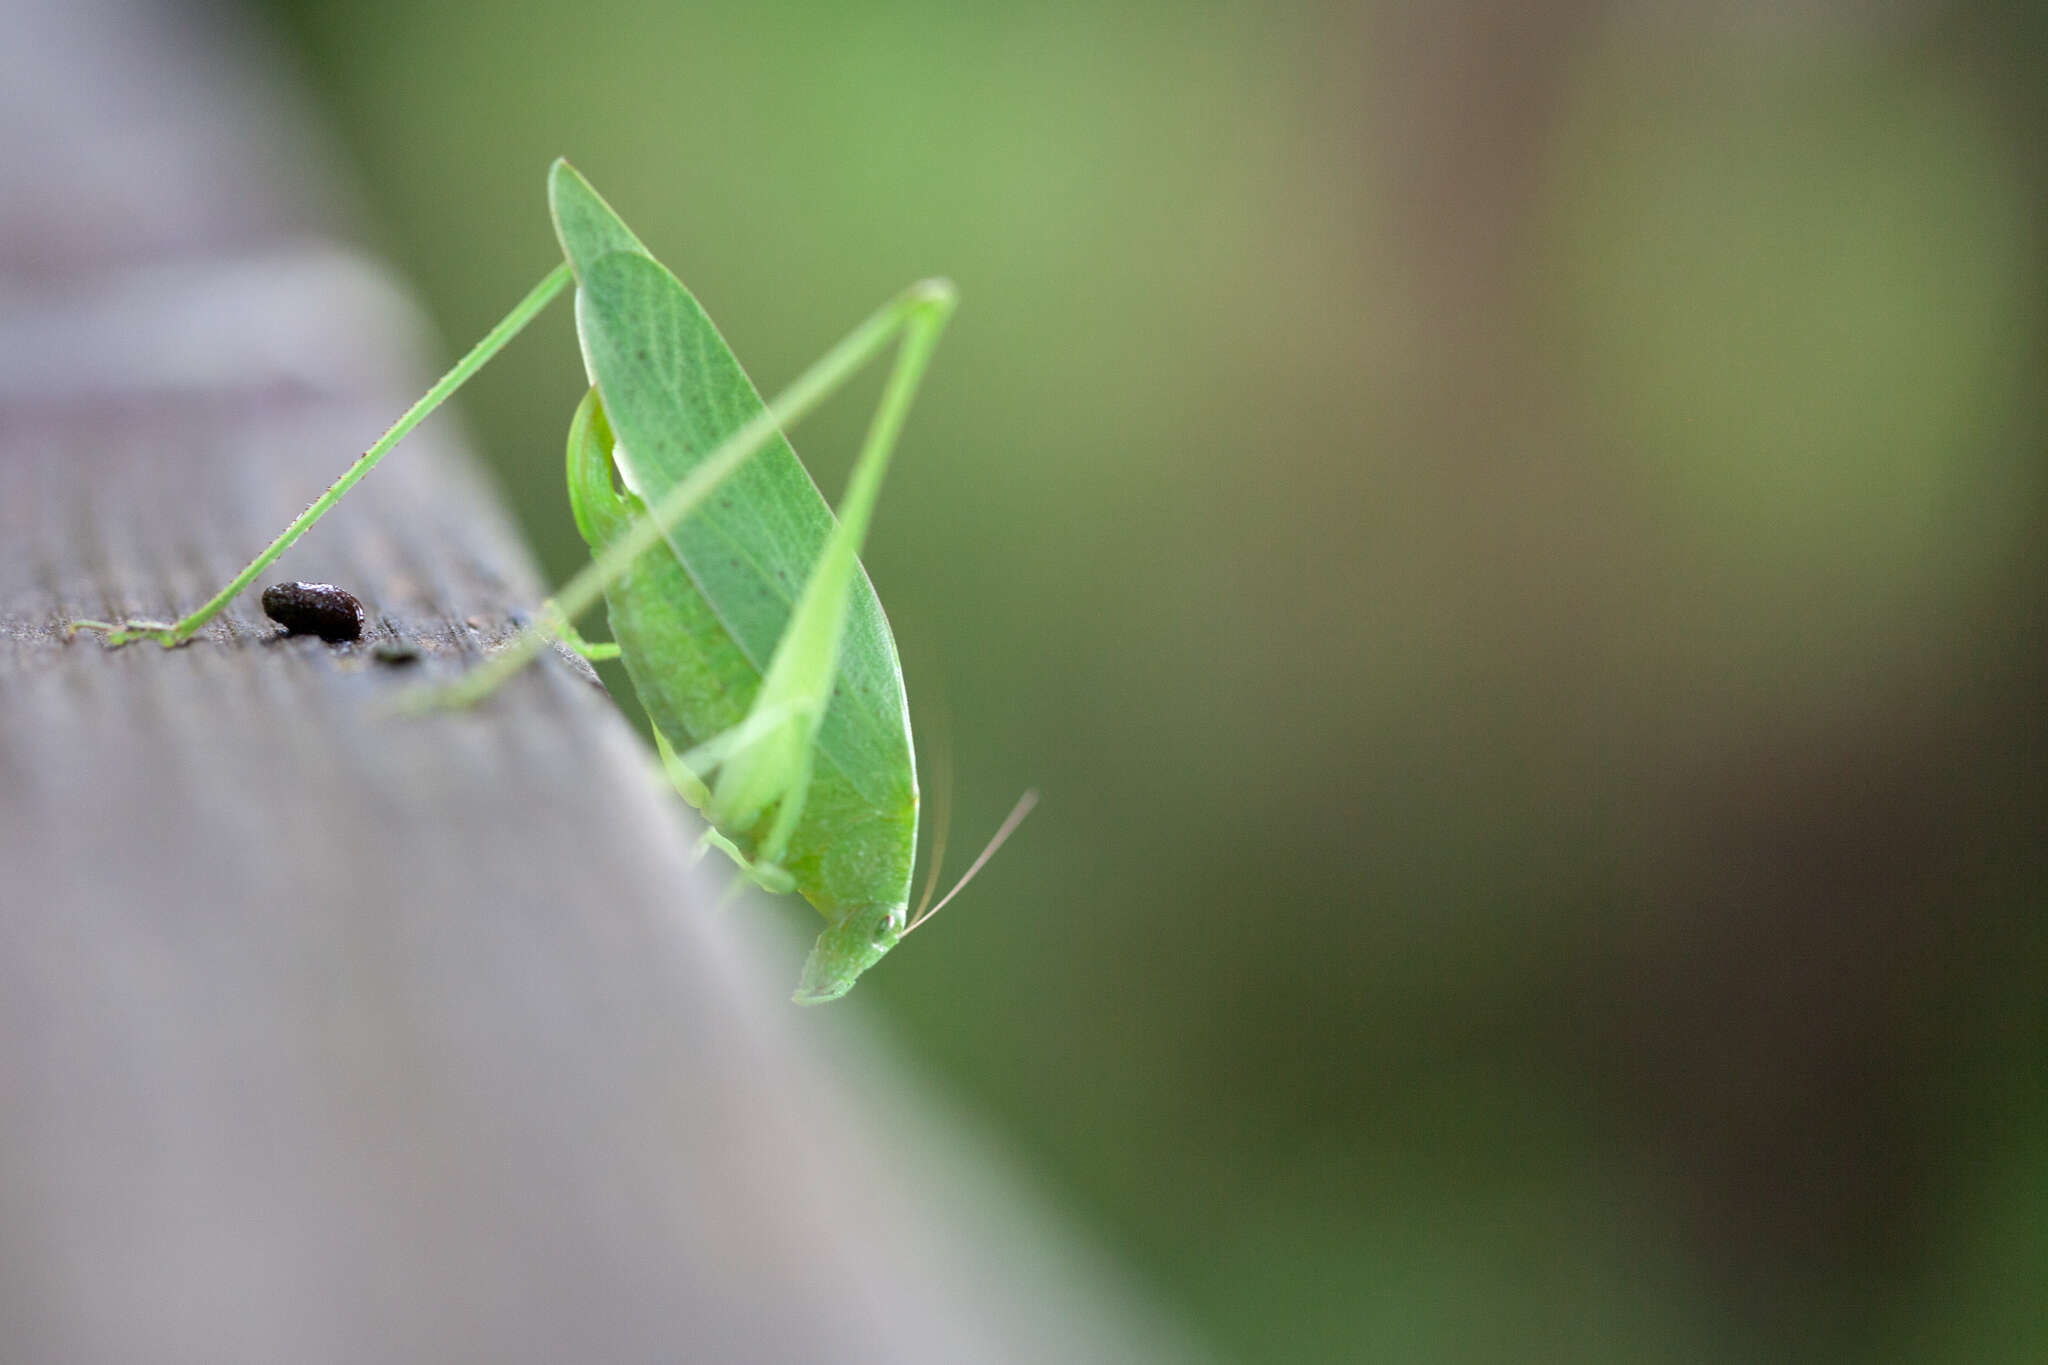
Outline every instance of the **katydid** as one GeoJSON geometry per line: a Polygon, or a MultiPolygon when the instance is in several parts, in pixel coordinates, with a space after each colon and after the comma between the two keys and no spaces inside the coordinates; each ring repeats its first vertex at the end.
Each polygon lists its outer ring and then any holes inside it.
{"type": "MultiPolygon", "coordinates": [[[[573,168],[558,160],[549,173],[549,205],[565,259],[257,558],[200,608],[176,622],[74,622],[104,632],[110,646],[151,638],[168,647],[188,641],[430,413],[573,281],[577,331],[589,387],[570,424],[566,464],[572,511],[594,558],[543,610],[538,624],[428,702],[461,705],[482,699],[555,640],[595,658],[620,657],[648,713],[666,772],[711,826],[705,834],[769,890],[800,892],[828,921],[804,967],[795,1000],[812,1004],[836,998],[939,905],[907,919],[919,796],[902,673],[888,623],[858,558],[888,462],[925,368],[956,301],[947,281],[914,284],[856,328],[771,403],[764,403],[704,311],[573,168]],[[782,433],[894,342],[897,354],[835,518],[782,433]],[[572,623],[603,597],[613,642],[588,644],[572,623]]],[[[970,878],[1031,807],[1028,792],[970,871],[970,878]]]]}

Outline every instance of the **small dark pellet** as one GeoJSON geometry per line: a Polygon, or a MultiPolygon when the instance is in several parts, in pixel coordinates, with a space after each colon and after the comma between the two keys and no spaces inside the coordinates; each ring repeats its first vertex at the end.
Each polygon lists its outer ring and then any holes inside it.
{"type": "Polygon", "coordinates": [[[393,667],[409,666],[418,662],[422,652],[410,642],[386,640],[377,644],[372,651],[372,656],[378,663],[393,667]]]}
{"type": "Polygon", "coordinates": [[[276,584],[263,590],[261,601],[266,614],[293,634],[313,634],[328,642],[352,641],[359,638],[365,625],[362,605],[354,595],[331,584],[294,582],[276,584]]]}

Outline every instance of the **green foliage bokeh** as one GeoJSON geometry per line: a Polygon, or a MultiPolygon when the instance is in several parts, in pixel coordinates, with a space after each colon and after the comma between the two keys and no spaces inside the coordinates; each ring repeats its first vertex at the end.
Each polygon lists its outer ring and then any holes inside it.
{"type": "MultiPolygon", "coordinates": [[[[1500,67],[1435,65],[1430,13],[1247,5],[959,6],[368,3],[276,6],[361,176],[375,240],[408,272],[452,345],[478,334],[554,259],[541,185],[551,157],[569,155],[703,300],[759,383],[772,389],[908,280],[946,273],[964,298],[899,455],[866,561],[903,643],[914,701],[945,695],[963,841],[992,826],[1022,786],[1046,793],[1035,822],[962,905],[860,987],[910,1052],[1003,1131],[1067,1203],[1230,1359],[1631,1360],[1792,1357],[2039,1359],[2044,1150],[2010,1097],[2038,1092],[2036,936],[2015,931],[2042,903],[2024,716],[2041,657],[2040,143],[2023,138],[2030,36],[1860,28],[1853,13],[1606,24],[1560,9],[1550,49],[1502,40],[1500,67]],[[1885,830],[1923,825],[1921,803],[1953,814],[1907,897],[1885,876],[1859,901],[1816,845],[1840,834],[1845,865],[1892,866],[1885,830]],[[1506,152],[1460,132],[1538,60],[1555,75],[1506,152]],[[1836,1094],[1818,1057],[1875,1069],[1874,1100],[1836,1094]],[[1800,1030],[1807,985],[1836,1033],[1800,1030]],[[1808,1147],[1823,1178],[1784,1175],[1808,1147]]],[[[463,409],[556,581],[579,561],[560,486],[560,438],[581,386],[566,314],[554,315],[464,394],[463,409]]],[[[842,482],[873,385],[807,424],[795,441],[828,494],[842,482]]]]}

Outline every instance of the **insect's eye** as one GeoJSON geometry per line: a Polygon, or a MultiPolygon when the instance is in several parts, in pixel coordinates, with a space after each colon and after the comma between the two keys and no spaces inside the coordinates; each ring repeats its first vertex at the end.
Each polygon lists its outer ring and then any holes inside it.
{"type": "Polygon", "coordinates": [[[895,936],[895,926],[892,919],[886,917],[876,924],[872,934],[872,941],[878,944],[885,943],[895,936]]]}

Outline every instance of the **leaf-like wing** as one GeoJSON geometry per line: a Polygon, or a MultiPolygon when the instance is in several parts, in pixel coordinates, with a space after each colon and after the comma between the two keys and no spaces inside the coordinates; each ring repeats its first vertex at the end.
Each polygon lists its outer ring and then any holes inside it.
{"type": "MultiPolygon", "coordinates": [[[[675,277],[659,264],[574,169],[559,161],[550,175],[550,198],[558,234],[578,281],[576,320],[587,369],[618,444],[614,453],[623,481],[645,505],[653,506],[725,438],[765,409],[764,402],[703,309],[675,277]]],[[[706,504],[666,534],[669,547],[736,647],[756,672],[764,671],[834,523],[829,507],[785,438],[778,434],[721,485],[706,504]]],[[[916,793],[907,708],[895,643],[878,600],[863,570],[852,582],[837,685],[818,734],[820,757],[840,772],[877,819],[914,830],[916,793]]]]}

